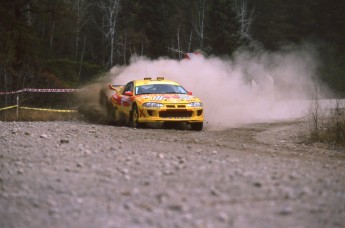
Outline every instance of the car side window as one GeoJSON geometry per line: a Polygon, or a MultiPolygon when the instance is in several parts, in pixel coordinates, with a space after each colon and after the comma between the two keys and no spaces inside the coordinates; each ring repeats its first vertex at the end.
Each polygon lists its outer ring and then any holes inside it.
{"type": "Polygon", "coordinates": [[[124,91],[123,89],[123,94],[126,92],[134,90],[133,89],[133,83],[131,83],[133,82],[129,83],[126,85],[124,91]]]}

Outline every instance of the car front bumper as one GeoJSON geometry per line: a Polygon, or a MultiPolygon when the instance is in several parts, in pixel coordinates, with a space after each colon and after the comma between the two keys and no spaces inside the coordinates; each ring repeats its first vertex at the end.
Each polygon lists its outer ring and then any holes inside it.
{"type": "Polygon", "coordinates": [[[179,108],[175,109],[165,108],[148,108],[143,107],[139,108],[139,117],[138,121],[141,122],[196,122],[202,122],[204,121],[203,112],[203,108],[201,107],[189,108],[179,108]]]}

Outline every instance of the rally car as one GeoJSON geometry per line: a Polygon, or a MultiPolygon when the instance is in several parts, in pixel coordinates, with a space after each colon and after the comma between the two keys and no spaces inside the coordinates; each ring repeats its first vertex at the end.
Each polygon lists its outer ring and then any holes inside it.
{"type": "Polygon", "coordinates": [[[190,126],[190,129],[200,131],[203,127],[204,116],[203,109],[203,105],[200,99],[194,96],[180,85],[176,82],[162,78],[164,77],[158,77],[155,79],[149,78],[145,78],[142,80],[135,80],[130,82],[125,85],[109,85],[109,89],[113,92],[109,99],[105,94],[108,93],[101,93],[101,102],[107,109],[108,115],[116,124],[125,124],[135,128],[141,127],[147,123],[168,123],[173,124],[179,122],[183,122],[190,126]]]}

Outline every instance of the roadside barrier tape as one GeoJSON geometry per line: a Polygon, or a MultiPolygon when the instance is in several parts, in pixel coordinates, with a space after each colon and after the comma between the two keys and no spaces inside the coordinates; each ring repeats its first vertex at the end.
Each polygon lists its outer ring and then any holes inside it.
{"type": "Polygon", "coordinates": [[[66,93],[77,92],[81,90],[79,89],[41,89],[29,88],[25,88],[17,91],[1,92],[0,91],[0,95],[4,95],[15,94],[23,92],[51,92],[66,93]]]}
{"type": "Polygon", "coordinates": [[[16,105],[12,106],[10,106],[2,108],[0,108],[0,111],[6,110],[10,109],[15,108],[18,106],[16,105]]]}
{"type": "MultiPolygon", "coordinates": [[[[7,95],[19,93],[19,91],[14,91],[10,92],[0,92],[0,95],[7,95]]],[[[20,90],[20,92],[21,92],[21,91],[20,90]]]]}
{"type": "MultiPolygon", "coordinates": [[[[57,112],[68,112],[72,113],[73,112],[77,112],[77,110],[68,110],[52,109],[39,108],[25,107],[19,107],[20,109],[33,110],[42,111],[57,112]]],[[[6,107],[3,108],[0,108],[0,111],[6,110],[10,109],[15,108],[18,106],[16,105],[12,106],[6,107]]]]}
{"type": "Polygon", "coordinates": [[[54,112],[68,112],[70,113],[77,112],[77,110],[68,110],[52,109],[38,108],[24,107],[19,107],[20,109],[31,110],[43,111],[54,112]]]}

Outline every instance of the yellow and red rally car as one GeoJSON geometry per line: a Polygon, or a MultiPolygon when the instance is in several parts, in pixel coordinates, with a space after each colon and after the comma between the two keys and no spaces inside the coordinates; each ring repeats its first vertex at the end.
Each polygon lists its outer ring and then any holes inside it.
{"type": "Polygon", "coordinates": [[[127,124],[133,127],[137,128],[142,126],[146,123],[169,123],[184,122],[190,125],[191,129],[200,131],[203,127],[203,123],[204,119],[203,114],[203,105],[200,99],[194,96],[180,85],[176,82],[162,78],[164,77],[157,77],[157,79],[145,78],[142,80],[135,80],[130,82],[123,86],[118,86],[110,85],[109,88],[116,92],[109,98],[105,99],[101,97],[101,102],[106,105],[109,117],[118,124],[127,124]]]}

